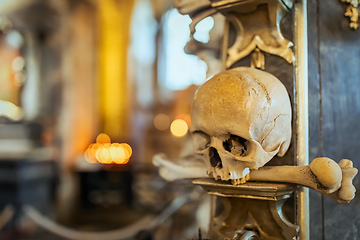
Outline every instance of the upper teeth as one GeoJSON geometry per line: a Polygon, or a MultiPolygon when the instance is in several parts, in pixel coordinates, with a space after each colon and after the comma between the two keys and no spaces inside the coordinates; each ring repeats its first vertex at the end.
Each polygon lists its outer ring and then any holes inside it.
{"type": "Polygon", "coordinates": [[[231,179],[231,183],[236,186],[237,185],[243,184],[248,180],[250,179],[250,175],[249,173],[245,175],[245,177],[237,179],[231,179]]]}

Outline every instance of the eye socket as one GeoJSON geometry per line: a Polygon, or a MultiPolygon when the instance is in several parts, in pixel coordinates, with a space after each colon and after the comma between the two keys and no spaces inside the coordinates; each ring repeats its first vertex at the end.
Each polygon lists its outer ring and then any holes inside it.
{"type": "Polygon", "coordinates": [[[247,140],[243,138],[236,135],[231,134],[229,138],[224,142],[223,143],[224,149],[229,152],[235,155],[245,155],[247,151],[246,144],[245,144],[247,140]]]}
{"type": "Polygon", "coordinates": [[[192,133],[192,137],[195,151],[196,150],[204,150],[210,146],[211,139],[210,136],[205,133],[201,131],[195,131],[192,133]]]}

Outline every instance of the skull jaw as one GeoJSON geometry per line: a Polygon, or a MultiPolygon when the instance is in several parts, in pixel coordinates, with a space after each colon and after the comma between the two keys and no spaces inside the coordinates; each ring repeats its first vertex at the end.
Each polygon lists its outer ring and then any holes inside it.
{"type": "Polygon", "coordinates": [[[249,163],[245,161],[237,161],[234,155],[226,151],[218,145],[218,146],[211,147],[204,151],[207,153],[202,156],[207,156],[205,160],[207,167],[207,171],[208,175],[216,180],[221,180],[226,181],[230,180],[243,179],[250,172],[249,163]]]}
{"type": "MultiPolygon", "coordinates": [[[[249,149],[250,150],[246,156],[237,156],[232,154],[228,152],[223,149],[219,149],[219,156],[221,163],[221,167],[212,165],[210,160],[211,158],[206,159],[207,167],[207,174],[216,180],[230,181],[235,185],[242,184],[249,180],[249,176],[250,170],[256,170],[263,166],[273,158],[279,151],[279,147],[273,151],[269,152],[266,152],[257,141],[252,140],[248,142],[250,142],[249,149]]],[[[209,154],[204,154],[204,156],[209,156],[209,154]]]]}

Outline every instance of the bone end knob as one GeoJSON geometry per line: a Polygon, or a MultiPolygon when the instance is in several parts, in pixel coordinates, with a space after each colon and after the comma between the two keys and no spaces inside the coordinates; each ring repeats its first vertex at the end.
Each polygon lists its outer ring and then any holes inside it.
{"type": "Polygon", "coordinates": [[[336,191],[341,185],[342,175],[342,171],[338,164],[334,161],[329,158],[325,157],[320,157],[314,159],[309,166],[311,171],[316,177],[323,186],[325,188],[332,192],[336,191]]]}
{"type": "Polygon", "coordinates": [[[341,185],[341,187],[339,190],[339,194],[338,192],[340,199],[344,202],[339,202],[342,203],[346,203],[352,200],[355,196],[356,189],[355,188],[352,183],[353,179],[356,175],[358,173],[358,169],[354,168],[353,166],[353,162],[350,160],[346,159],[342,159],[339,163],[339,165],[343,173],[343,177],[341,185]]]}

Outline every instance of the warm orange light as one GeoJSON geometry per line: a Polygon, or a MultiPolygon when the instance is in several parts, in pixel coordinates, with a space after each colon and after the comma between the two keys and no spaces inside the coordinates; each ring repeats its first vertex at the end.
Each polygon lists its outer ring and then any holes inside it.
{"type": "Polygon", "coordinates": [[[132,154],[132,149],[130,145],[125,143],[122,143],[121,145],[124,149],[126,154],[126,158],[130,158],[130,157],[132,154]]]}
{"type": "Polygon", "coordinates": [[[96,143],[100,143],[104,144],[107,143],[111,143],[111,139],[110,138],[107,134],[103,133],[102,133],[98,135],[96,139],[96,143]]]}
{"type": "Polygon", "coordinates": [[[109,143],[107,143],[102,145],[99,151],[97,151],[97,153],[99,152],[99,156],[97,155],[99,162],[106,164],[111,164],[112,162],[112,160],[110,152],[110,148],[111,144],[109,143]]]}
{"type": "Polygon", "coordinates": [[[98,143],[91,144],[85,152],[84,155],[85,159],[90,163],[94,163],[98,162],[104,164],[124,164],[128,163],[130,158],[132,154],[132,149],[130,145],[125,143],[119,144],[121,143],[112,143],[111,145],[111,140],[109,136],[103,133],[97,137],[96,142],[98,143]]]}
{"type": "Polygon", "coordinates": [[[97,162],[96,159],[93,149],[91,146],[91,144],[87,150],[86,150],[84,155],[87,162],[91,163],[95,163],[97,162]]]}
{"type": "Polygon", "coordinates": [[[110,150],[111,156],[113,162],[119,164],[123,164],[126,158],[126,154],[124,149],[123,148],[120,144],[114,144],[111,148],[110,150]]]}
{"type": "Polygon", "coordinates": [[[98,147],[98,144],[91,144],[86,151],[86,152],[88,155],[90,157],[94,159],[96,159],[96,151],[98,147]]]}
{"type": "Polygon", "coordinates": [[[126,157],[126,153],[122,146],[120,144],[119,146],[112,150],[116,151],[115,152],[115,158],[113,158],[114,163],[119,164],[125,164],[129,161],[128,160],[126,157]]]}
{"type": "Polygon", "coordinates": [[[186,134],[188,130],[188,126],[186,122],[184,120],[180,119],[177,119],[173,121],[170,127],[171,132],[174,136],[178,137],[182,137],[186,134]]]}
{"type": "Polygon", "coordinates": [[[161,114],[157,114],[154,119],[154,124],[155,128],[161,131],[163,131],[167,129],[170,125],[170,118],[166,114],[160,113],[161,114]]]}
{"type": "Polygon", "coordinates": [[[175,119],[181,119],[185,121],[187,124],[189,129],[191,125],[191,118],[189,114],[180,114],[178,115],[177,115],[175,119]]]}

